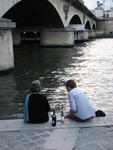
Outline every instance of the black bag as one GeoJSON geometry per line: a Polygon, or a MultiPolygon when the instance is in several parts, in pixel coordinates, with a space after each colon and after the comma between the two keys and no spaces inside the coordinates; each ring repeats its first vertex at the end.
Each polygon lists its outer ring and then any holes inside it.
{"type": "Polygon", "coordinates": [[[105,117],[106,116],[104,112],[102,110],[98,110],[94,113],[96,113],[96,117],[105,117]]]}

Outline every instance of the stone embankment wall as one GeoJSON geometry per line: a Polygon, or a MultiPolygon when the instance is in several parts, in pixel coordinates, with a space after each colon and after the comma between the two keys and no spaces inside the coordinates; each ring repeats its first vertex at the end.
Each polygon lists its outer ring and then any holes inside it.
{"type": "Polygon", "coordinates": [[[111,18],[109,19],[99,20],[97,23],[97,27],[98,31],[102,31],[100,32],[104,34],[101,36],[104,36],[113,37],[113,18],[111,18]]]}

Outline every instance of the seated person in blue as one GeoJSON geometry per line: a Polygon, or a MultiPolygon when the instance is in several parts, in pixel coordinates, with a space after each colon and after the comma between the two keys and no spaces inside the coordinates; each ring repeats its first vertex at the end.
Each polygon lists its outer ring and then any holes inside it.
{"type": "Polygon", "coordinates": [[[50,106],[46,97],[47,96],[42,95],[41,92],[41,84],[39,80],[36,80],[32,82],[30,90],[31,88],[31,91],[26,95],[24,107],[24,122],[27,123],[43,123],[48,121],[49,119],[48,113],[50,110],[50,106]]]}
{"type": "Polygon", "coordinates": [[[87,97],[81,90],[76,87],[76,82],[72,80],[68,80],[66,83],[66,88],[68,92],[68,95],[70,107],[70,111],[66,117],[67,118],[68,118],[81,122],[88,120],[96,116],[95,112],[96,112],[95,108],[92,105],[87,97]]]}

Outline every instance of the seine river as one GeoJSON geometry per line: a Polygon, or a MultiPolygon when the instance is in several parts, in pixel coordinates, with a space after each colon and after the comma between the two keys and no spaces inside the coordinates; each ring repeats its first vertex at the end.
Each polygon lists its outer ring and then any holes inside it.
{"type": "Polygon", "coordinates": [[[18,47],[14,48],[15,66],[14,71],[6,75],[0,76],[0,119],[13,118],[23,118],[24,99],[26,94],[29,89],[30,84],[33,80],[38,79],[41,81],[43,89],[43,93],[47,95],[50,104],[52,108],[55,108],[56,112],[60,112],[62,110],[66,111],[69,109],[69,105],[68,101],[67,92],[64,85],[65,81],[69,79],[73,79],[77,82],[77,86],[84,91],[94,105],[96,109],[100,109],[104,111],[108,114],[113,112],[113,39],[96,39],[91,41],[80,44],[76,44],[74,48],[41,48],[35,45],[33,46],[26,46],[18,47]]]}

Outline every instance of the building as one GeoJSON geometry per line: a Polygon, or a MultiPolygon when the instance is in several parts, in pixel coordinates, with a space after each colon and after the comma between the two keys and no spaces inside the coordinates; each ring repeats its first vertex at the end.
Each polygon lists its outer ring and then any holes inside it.
{"type": "Polygon", "coordinates": [[[110,3],[106,3],[106,1],[105,1],[102,3],[101,4],[98,0],[97,3],[97,7],[92,11],[97,18],[100,19],[104,19],[105,17],[105,19],[109,18],[113,18],[113,2],[111,2],[111,0],[108,2],[110,3]]]}
{"type": "Polygon", "coordinates": [[[97,3],[97,7],[92,11],[96,17],[100,19],[103,18],[103,3],[100,3],[98,0],[97,3]]]}

